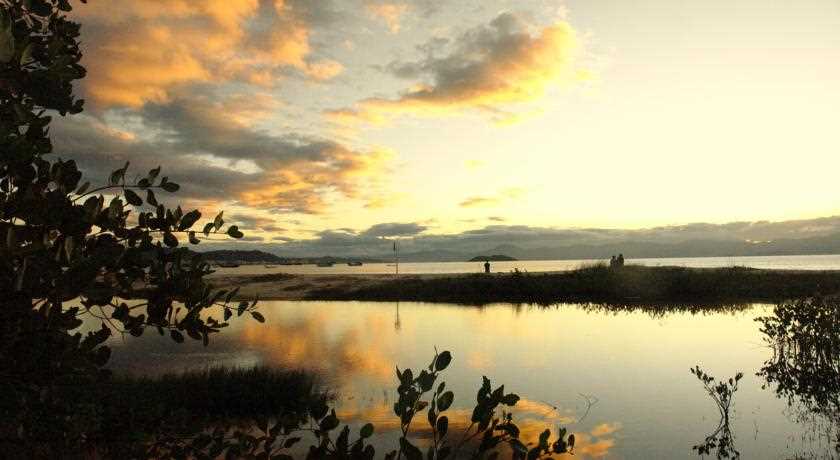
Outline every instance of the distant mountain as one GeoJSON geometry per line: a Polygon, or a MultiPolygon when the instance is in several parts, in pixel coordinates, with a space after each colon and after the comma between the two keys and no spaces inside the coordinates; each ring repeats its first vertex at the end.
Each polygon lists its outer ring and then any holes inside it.
{"type": "MultiPolygon", "coordinates": [[[[694,223],[683,225],[635,229],[569,228],[536,227],[525,225],[492,225],[450,234],[420,234],[400,239],[399,260],[406,262],[440,262],[469,260],[478,254],[503,254],[519,260],[579,259],[606,259],[621,252],[628,258],[718,257],[825,254],[840,254],[840,215],[822,218],[779,222],[734,222],[723,224],[694,223]]],[[[337,260],[370,260],[393,261],[392,240],[371,235],[367,232],[343,229],[339,232],[326,230],[314,238],[287,241],[282,243],[221,243],[213,247],[223,249],[253,248],[287,261],[313,261],[327,256],[337,260]]],[[[227,255],[219,255],[225,260],[231,260],[227,255]]],[[[270,260],[261,255],[259,261],[270,260]]],[[[283,263],[272,259],[269,263],[283,263]]]]}
{"type": "Polygon", "coordinates": [[[497,255],[483,256],[476,256],[469,260],[469,262],[494,261],[515,261],[519,259],[505,255],[495,254],[497,255]]]}
{"type": "Polygon", "coordinates": [[[283,257],[260,250],[211,250],[213,251],[195,252],[203,256],[204,260],[211,263],[226,262],[232,262],[248,264],[277,264],[281,265],[296,264],[314,264],[320,262],[345,263],[350,262],[361,262],[372,263],[381,262],[384,260],[366,257],[333,257],[329,256],[321,257],[283,257]]]}
{"type": "Polygon", "coordinates": [[[201,252],[195,251],[203,256],[204,260],[208,262],[228,262],[251,263],[282,263],[284,259],[276,255],[258,250],[215,250],[211,251],[201,252]]]}

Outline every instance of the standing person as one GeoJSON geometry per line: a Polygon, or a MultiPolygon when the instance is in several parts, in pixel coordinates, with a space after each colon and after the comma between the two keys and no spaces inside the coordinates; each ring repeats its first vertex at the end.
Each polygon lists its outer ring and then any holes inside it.
{"type": "Polygon", "coordinates": [[[484,264],[484,267],[485,273],[489,274],[490,272],[490,265],[489,260],[486,260],[484,264]]]}
{"type": "Polygon", "coordinates": [[[614,268],[616,266],[617,262],[616,256],[614,255],[612,255],[610,261],[610,265],[609,263],[610,268],[614,268]]]}
{"type": "Polygon", "coordinates": [[[618,258],[617,259],[617,266],[619,267],[623,267],[624,265],[624,258],[623,254],[619,254],[618,258]]]}

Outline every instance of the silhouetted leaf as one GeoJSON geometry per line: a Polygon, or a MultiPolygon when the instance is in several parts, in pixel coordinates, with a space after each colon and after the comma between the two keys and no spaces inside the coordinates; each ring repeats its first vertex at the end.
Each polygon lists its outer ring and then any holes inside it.
{"type": "Polygon", "coordinates": [[[160,183],[160,187],[164,190],[168,192],[173,193],[178,191],[180,187],[177,183],[170,182],[160,183]]]}
{"type": "Polygon", "coordinates": [[[151,205],[156,207],[158,204],[155,195],[151,189],[150,189],[148,190],[147,191],[147,195],[146,202],[151,205]]]}
{"type": "Polygon", "coordinates": [[[170,335],[171,337],[175,342],[182,343],[184,342],[184,336],[178,331],[174,329],[170,329],[170,335]]]}
{"type": "Polygon", "coordinates": [[[265,322],[265,320],[262,314],[256,311],[252,311],[251,314],[252,317],[256,320],[261,323],[265,322]]]}
{"type": "Polygon", "coordinates": [[[441,371],[445,369],[450,363],[452,358],[450,351],[444,351],[439,354],[435,362],[435,368],[437,371],[441,371]]]}
{"type": "Polygon", "coordinates": [[[236,225],[233,225],[228,228],[227,234],[232,237],[238,239],[243,237],[244,236],[242,232],[240,231],[236,225]]]}
{"type": "Polygon", "coordinates": [[[451,391],[446,391],[438,397],[437,402],[438,410],[442,412],[448,409],[451,405],[454,400],[454,393],[451,391]]]}
{"type": "Polygon", "coordinates": [[[143,200],[133,191],[129,189],[125,189],[123,192],[127,202],[132,205],[136,206],[140,206],[143,204],[143,200]]]}
{"type": "Polygon", "coordinates": [[[165,232],[163,238],[165,244],[169,247],[177,247],[178,245],[178,241],[176,237],[170,232],[165,232]]]}

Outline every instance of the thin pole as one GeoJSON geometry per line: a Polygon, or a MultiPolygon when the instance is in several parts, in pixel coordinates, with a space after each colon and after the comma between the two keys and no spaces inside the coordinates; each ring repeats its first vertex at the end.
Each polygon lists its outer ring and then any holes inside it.
{"type": "Polygon", "coordinates": [[[396,276],[400,275],[399,274],[399,257],[398,252],[399,248],[398,244],[398,240],[395,239],[394,243],[395,263],[396,276]]]}

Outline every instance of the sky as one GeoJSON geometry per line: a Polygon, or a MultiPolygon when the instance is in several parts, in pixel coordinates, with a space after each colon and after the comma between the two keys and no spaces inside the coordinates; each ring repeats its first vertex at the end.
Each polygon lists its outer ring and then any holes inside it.
{"type": "Polygon", "coordinates": [[[130,160],[137,176],[158,165],[183,188],[177,199],[209,216],[224,208],[228,223],[240,223],[251,241],[282,246],[336,235],[373,237],[455,235],[490,228],[578,229],[583,228],[637,229],[694,223],[805,219],[840,214],[840,137],[836,133],[836,111],[840,104],[840,4],[836,0],[640,1],[457,0],[142,0],[111,2],[94,0],[72,12],[82,25],[83,61],[89,75],[76,88],[86,101],[84,114],[56,121],[51,129],[58,154],[75,158],[94,180],[130,160]]]}

